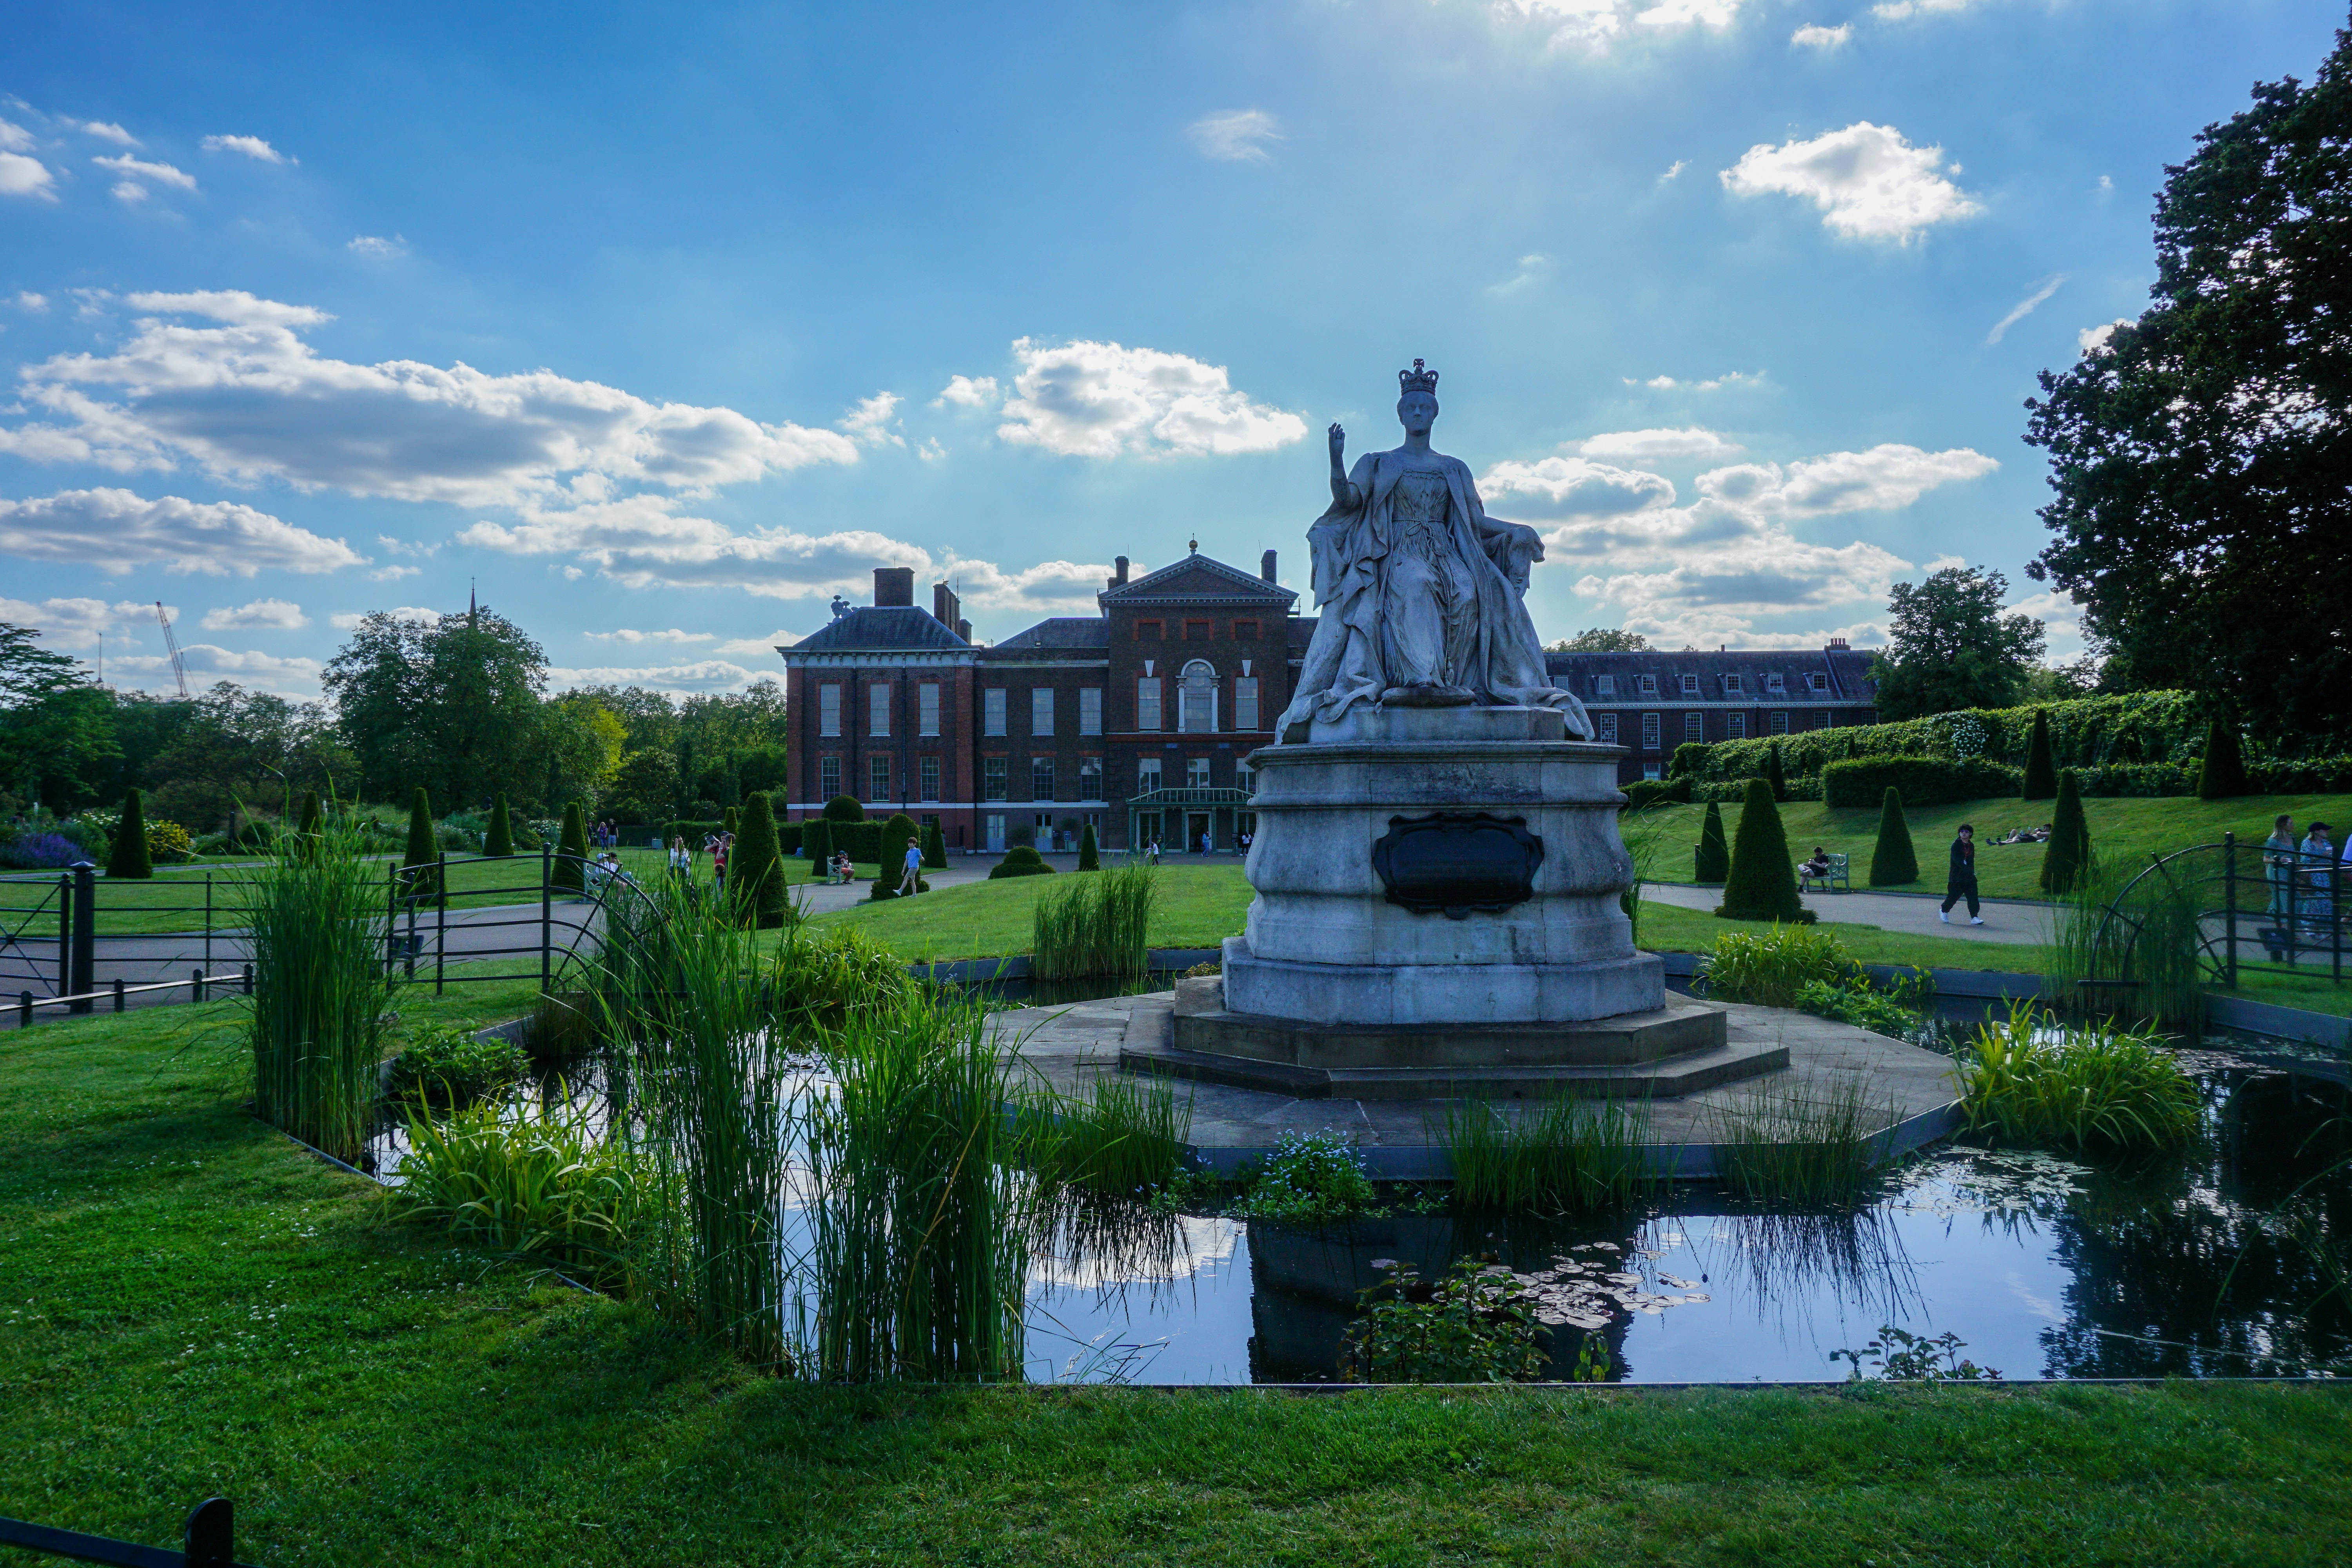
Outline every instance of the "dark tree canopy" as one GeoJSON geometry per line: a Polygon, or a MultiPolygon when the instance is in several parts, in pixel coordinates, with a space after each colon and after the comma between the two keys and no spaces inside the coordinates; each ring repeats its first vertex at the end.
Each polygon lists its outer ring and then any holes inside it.
{"type": "Polygon", "coordinates": [[[1643,636],[1620,628],[1593,627],[1580,631],[1574,637],[1554,642],[1546,647],[1548,652],[1624,652],[1653,651],[1652,644],[1643,636]]]}
{"type": "Polygon", "coordinates": [[[1874,663],[1877,708],[1883,719],[1899,720],[1969,708],[2010,706],[2024,692],[2029,675],[2047,644],[2042,623],[2022,613],[2002,611],[2009,586],[2002,573],[1969,567],[1948,567],[1932,573],[1918,585],[1898,582],[1891,591],[1889,645],[1874,663]]]}
{"type": "Polygon", "coordinates": [[[2292,79],[2255,87],[2250,109],[2201,132],[2189,162],[2169,169],[2154,219],[2158,273],[2151,308],[2063,373],[2042,373],[2025,438],[2050,452],[2054,499],[2041,513],[2054,538],[2027,570],[2084,605],[2085,631],[2110,658],[2111,680],[2209,692],[2270,741],[2293,746],[2343,733],[2352,711],[2352,623],[2344,595],[2352,576],[2352,33],[2342,33],[2308,88],[2292,79]]]}
{"type": "Polygon", "coordinates": [[[404,793],[421,787],[449,807],[487,801],[498,789],[530,796],[546,783],[540,695],[547,663],[541,647],[508,619],[486,609],[446,616],[429,623],[380,612],[362,618],[348,644],[327,667],[323,683],[337,705],[341,727],[372,792],[404,793]]]}

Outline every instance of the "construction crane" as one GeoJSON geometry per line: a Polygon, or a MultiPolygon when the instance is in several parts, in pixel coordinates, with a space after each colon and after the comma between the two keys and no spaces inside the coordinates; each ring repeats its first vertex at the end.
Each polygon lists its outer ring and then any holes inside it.
{"type": "Polygon", "coordinates": [[[167,614],[162,602],[158,601],[155,605],[177,685],[179,699],[184,701],[190,700],[184,662],[167,614]]]}

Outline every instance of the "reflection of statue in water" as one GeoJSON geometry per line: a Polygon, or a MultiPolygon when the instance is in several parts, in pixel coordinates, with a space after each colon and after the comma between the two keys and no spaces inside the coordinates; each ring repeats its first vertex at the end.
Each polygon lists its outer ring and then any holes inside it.
{"type": "Polygon", "coordinates": [[[1465,464],[1430,448],[1429,433],[1439,408],[1434,391],[1438,376],[1417,359],[1412,371],[1401,372],[1398,413],[1406,440],[1393,450],[1365,455],[1343,471],[1344,431],[1336,424],[1329,427],[1332,505],[1309,531],[1315,587],[1321,613],[1292,703],[1279,725],[1284,740],[1305,740],[1307,722],[1337,721],[1358,703],[1407,707],[1516,705],[1560,709],[1571,734],[1589,739],[1593,731],[1580,702],[1550,684],[1538,638],[1523,603],[1529,564],[1543,556],[1535,531],[1486,515],[1465,464]]]}

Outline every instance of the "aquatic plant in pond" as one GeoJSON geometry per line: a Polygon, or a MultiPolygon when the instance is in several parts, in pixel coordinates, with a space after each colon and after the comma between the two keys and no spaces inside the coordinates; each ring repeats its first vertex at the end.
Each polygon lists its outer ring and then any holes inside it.
{"type": "Polygon", "coordinates": [[[443,1109],[464,1106],[512,1087],[529,1075],[531,1062],[520,1046],[500,1036],[478,1036],[469,1026],[456,1025],[420,1028],[390,1066],[386,1095],[396,1103],[420,1099],[427,1108],[443,1109]]]}
{"type": "Polygon", "coordinates": [[[1792,1002],[1799,1010],[1830,1020],[1848,1024],[1896,1039],[1908,1039],[1920,1029],[1921,1015],[1899,997],[1876,990],[1865,977],[1856,973],[1841,984],[1811,979],[1800,987],[1792,1002]]]}
{"type": "Polygon", "coordinates": [[[836,1081],[812,1123],[809,1154],[816,1181],[814,1258],[817,1299],[816,1366],[825,1377],[861,1380],[899,1376],[938,1381],[988,1381],[1019,1376],[1023,1361],[1022,1315],[1028,1263],[1027,1217],[1014,1171],[1006,1066],[991,1034],[984,1005],[916,987],[890,1000],[852,1009],[823,1043],[836,1081]]]}
{"type": "Polygon", "coordinates": [[[1529,1298],[1508,1268],[1465,1257],[1434,1283],[1424,1284],[1416,1269],[1391,1259],[1375,1259],[1374,1266],[1385,1269],[1382,1281],[1360,1292],[1360,1313],[1348,1329],[1339,1365],[1348,1381],[1381,1383],[1497,1383],[1536,1381],[1542,1377],[1544,1359],[1538,1326],[1529,1298]]]}
{"type": "Polygon", "coordinates": [[[283,835],[250,873],[236,883],[240,923],[247,927],[254,973],[251,994],[239,999],[254,1067],[257,1109],[265,1121],[347,1163],[358,1159],[377,1097],[384,1016],[397,984],[387,958],[391,925],[381,875],[360,832],[339,823],[312,838],[283,835]]]}
{"type": "Polygon", "coordinates": [[[1099,1072],[1076,1094],[1064,1096],[1041,1081],[1025,1082],[1013,1092],[1015,1121],[1013,1156],[1045,1189],[1078,1188],[1106,1195],[1147,1196],[1167,1186],[1185,1168],[1192,1118],[1192,1096],[1178,1100],[1173,1081],[1159,1075],[1141,1077],[1113,1071],[1099,1072]]]}
{"type": "Polygon", "coordinates": [[[2006,1017],[1979,1026],[1960,1058],[1964,1108],[1971,1127],[2019,1142],[2070,1148],[2145,1149],[2178,1145],[2196,1131],[2199,1101],[2193,1084],[2156,1037],[2123,1030],[2110,1024],[2063,1026],[2028,1004],[2016,1004],[2006,1017]]]}
{"type": "Polygon", "coordinates": [[[1873,1100],[1865,1074],[1849,1073],[1784,1088],[1766,1082],[1752,1083],[1713,1109],[1709,1134],[1717,1148],[1717,1176],[1727,1190],[1745,1198],[1812,1203],[1850,1201],[1860,1193],[1875,1163],[1874,1135],[1895,1120],[1891,1111],[1873,1100]]]}
{"type": "Polygon", "coordinates": [[[1655,1184],[1645,1148],[1651,1139],[1648,1106],[1641,1101],[1558,1096],[1514,1110],[1474,1099],[1449,1101],[1430,1131],[1450,1157],[1455,1205],[1470,1211],[1562,1213],[1626,1203],[1655,1184]]]}
{"type": "Polygon", "coordinates": [[[2002,1375],[1999,1369],[1983,1367],[1957,1354],[1967,1343],[1951,1331],[1930,1339],[1891,1325],[1884,1325],[1877,1338],[1860,1349],[1847,1348],[1830,1352],[1832,1363],[1843,1359],[1851,1363],[1850,1382],[1865,1381],[1865,1357],[1880,1379],[1893,1381],[1968,1382],[1998,1381],[2002,1375]]]}
{"type": "Polygon", "coordinates": [[[1329,1129],[1311,1135],[1290,1131],[1280,1135],[1275,1151],[1242,1196],[1227,1211],[1237,1216],[1297,1226],[1316,1226],[1336,1223],[1375,1209],[1375,1194],[1359,1149],[1342,1134],[1329,1129]]]}
{"type": "Polygon", "coordinates": [[[1793,1005],[1800,989],[1811,981],[1843,985],[1863,972],[1837,938],[1819,927],[1776,924],[1755,933],[1730,931],[1717,937],[1712,952],[1703,958],[1696,988],[1711,999],[1785,1007],[1793,1005]]]}
{"type": "Polygon", "coordinates": [[[1124,979],[1141,977],[1148,970],[1148,934],[1157,899],[1156,871],[1147,863],[1132,860],[1097,875],[1076,879],[1037,900],[1033,916],[1032,976],[1042,981],[1083,978],[1124,979]]]}
{"type": "Polygon", "coordinates": [[[794,925],[776,950],[768,970],[767,983],[780,1026],[799,1034],[841,1026],[853,1011],[870,1005],[893,1006],[918,989],[902,959],[877,942],[859,926],[844,926],[820,935],[810,935],[805,926],[794,925]]]}

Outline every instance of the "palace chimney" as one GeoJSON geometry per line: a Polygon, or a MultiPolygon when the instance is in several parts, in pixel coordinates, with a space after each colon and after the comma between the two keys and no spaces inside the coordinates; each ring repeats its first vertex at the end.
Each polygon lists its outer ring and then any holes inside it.
{"type": "Polygon", "coordinates": [[[955,622],[954,628],[958,637],[966,643],[971,642],[971,623],[967,619],[960,619],[955,622]]]}
{"type": "Polygon", "coordinates": [[[1114,589],[1124,586],[1128,584],[1129,574],[1129,562],[1128,557],[1121,555],[1114,559],[1114,573],[1108,582],[1108,587],[1114,589]]]}
{"type": "Polygon", "coordinates": [[[874,603],[877,607],[913,606],[913,569],[906,567],[882,567],[874,570],[874,603]]]}
{"type": "Polygon", "coordinates": [[[956,626],[960,613],[960,598],[946,582],[935,583],[933,613],[936,620],[950,629],[956,626]]]}
{"type": "Polygon", "coordinates": [[[1263,552],[1261,565],[1261,577],[1265,582],[1271,584],[1276,582],[1276,564],[1277,553],[1274,549],[1268,549],[1263,552]]]}

